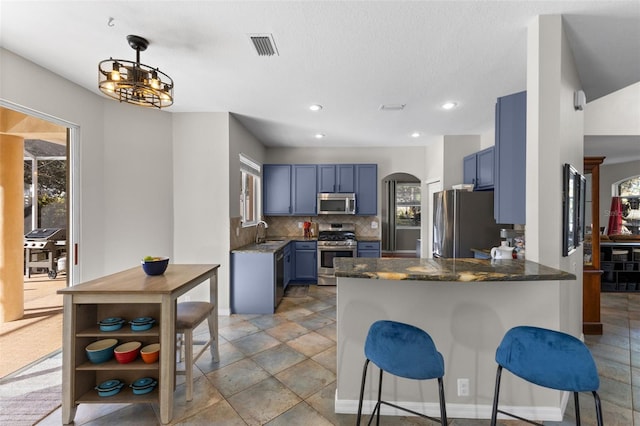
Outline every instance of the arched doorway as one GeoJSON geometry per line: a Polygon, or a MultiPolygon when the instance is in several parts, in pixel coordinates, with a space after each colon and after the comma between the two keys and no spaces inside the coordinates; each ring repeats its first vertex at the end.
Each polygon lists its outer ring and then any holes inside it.
{"type": "Polygon", "coordinates": [[[382,254],[386,257],[416,257],[421,233],[421,180],[411,174],[403,173],[395,173],[382,178],[383,187],[381,196],[382,236],[382,254]]]}

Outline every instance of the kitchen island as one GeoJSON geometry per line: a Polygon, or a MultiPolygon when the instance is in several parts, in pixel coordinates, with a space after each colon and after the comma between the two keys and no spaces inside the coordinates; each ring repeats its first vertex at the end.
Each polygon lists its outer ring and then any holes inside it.
{"type": "MultiPolygon", "coordinates": [[[[335,409],[339,413],[356,413],[364,358],[364,344],[370,324],[378,320],[393,320],[412,324],[429,332],[445,361],[444,383],[448,417],[459,418],[490,418],[496,372],[495,351],[504,334],[512,327],[525,324],[559,330],[580,336],[581,318],[572,318],[569,286],[579,286],[575,275],[526,260],[349,258],[335,259],[337,282],[337,385],[335,409]],[[458,395],[458,379],[468,379],[469,395],[458,395]]],[[[522,416],[540,420],[562,420],[568,394],[531,385],[508,373],[503,373],[500,405],[522,416]]],[[[382,398],[432,416],[440,416],[436,381],[415,381],[386,375],[382,398]]],[[[377,396],[377,373],[370,367],[364,398],[364,412],[371,412],[377,396]]],[[[382,414],[398,414],[394,408],[383,406],[382,414]]]]}

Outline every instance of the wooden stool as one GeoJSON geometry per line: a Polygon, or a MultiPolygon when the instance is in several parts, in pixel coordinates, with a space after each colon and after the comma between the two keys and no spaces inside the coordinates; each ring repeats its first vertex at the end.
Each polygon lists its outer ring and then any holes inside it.
{"type": "Polygon", "coordinates": [[[193,365],[205,351],[208,347],[215,362],[219,361],[218,339],[217,332],[217,318],[214,318],[214,304],[207,302],[182,302],[177,304],[176,323],[176,332],[179,336],[176,342],[178,354],[178,363],[182,358],[182,352],[185,356],[185,370],[176,370],[176,374],[186,375],[186,400],[191,402],[193,390],[193,365]],[[208,321],[209,331],[209,339],[205,342],[193,342],[193,330],[206,319],[208,321]],[[193,347],[194,343],[205,343],[194,358],[193,353],[193,347]],[[184,345],[184,351],[181,349],[184,345]]]}

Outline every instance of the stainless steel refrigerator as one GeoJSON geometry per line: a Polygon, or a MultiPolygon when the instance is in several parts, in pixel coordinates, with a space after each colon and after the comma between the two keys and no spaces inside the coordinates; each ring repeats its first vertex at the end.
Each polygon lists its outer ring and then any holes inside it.
{"type": "Polygon", "coordinates": [[[494,218],[494,204],[493,191],[477,191],[473,192],[454,190],[446,190],[434,194],[433,205],[433,256],[447,258],[464,258],[475,257],[471,249],[489,249],[500,244],[500,229],[505,228],[505,224],[497,225],[494,218]]]}

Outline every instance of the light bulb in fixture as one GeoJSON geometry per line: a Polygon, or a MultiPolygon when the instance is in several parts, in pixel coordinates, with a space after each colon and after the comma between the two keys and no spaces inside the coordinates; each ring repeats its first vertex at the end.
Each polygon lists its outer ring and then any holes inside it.
{"type": "Polygon", "coordinates": [[[416,131],[416,132],[411,133],[411,137],[413,138],[417,138],[421,136],[421,134],[420,133],[416,131]]]}
{"type": "Polygon", "coordinates": [[[313,105],[312,105],[308,108],[312,111],[319,111],[323,109],[323,106],[319,104],[315,104],[313,105]]]}
{"type": "Polygon", "coordinates": [[[316,133],[318,134],[315,134],[315,138],[317,139],[321,139],[325,137],[325,134],[320,133],[316,133]]]}
{"type": "Polygon", "coordinates": [[[448,110],[454,109],[457,105],[457,103],[455,102],[447,102],[442,105],[442,107],[443,109],[448,110]]]}

